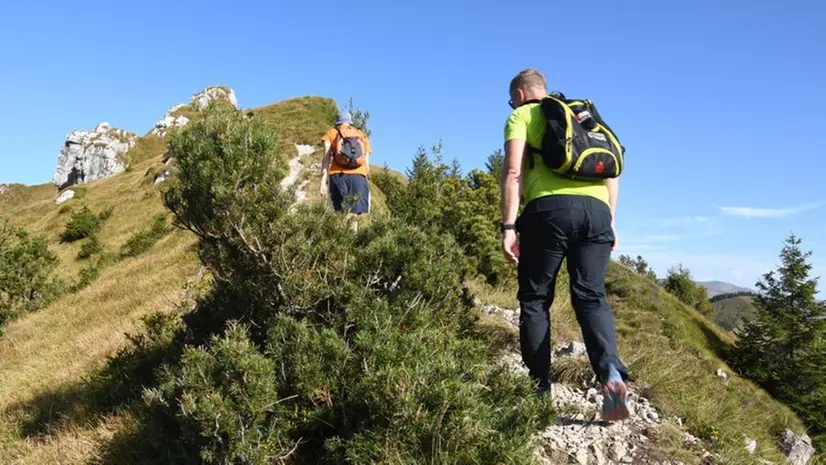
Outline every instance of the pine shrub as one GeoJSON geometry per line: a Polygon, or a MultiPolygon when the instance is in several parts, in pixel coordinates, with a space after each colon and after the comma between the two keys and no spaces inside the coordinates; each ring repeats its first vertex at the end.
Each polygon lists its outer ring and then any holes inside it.
{"type": "Polygon", "coordinates": [[[474,267],[452,235],[413,225],[398,217],[376,217],[370,226],[354,233],[343,218],[319,204],[290,207],[293,196],[279,187],[285,162],[276,155],[277,136],[265,126],[223,106],[206,110],[203,120],[191,124],[172,136],[171,148],[181,172],[164,196],[177,224],[199,236],[198,255],[215,280],[215,287],[182,321],[179,362],[170,356],[156,373],[157,385],[144,391],[140,431],[143,463],[179,463],[410,464],[534,463],[529,437],[552,420],[549,401],[536,398],[529,379],[491,361],[488,341],[473,332],[474,314],[461,284],[474,267]]]}
{"type": "Polygon", "coordinates": [[[54,275],[59,263],[59,259],[48,247],[45,238],[28,234],[24,229],[10,225],[7,220],[1,220],[0,225],[0,324],[20,314],[38,309],[50,303],[63,292],[63,282],[54,275]]]}

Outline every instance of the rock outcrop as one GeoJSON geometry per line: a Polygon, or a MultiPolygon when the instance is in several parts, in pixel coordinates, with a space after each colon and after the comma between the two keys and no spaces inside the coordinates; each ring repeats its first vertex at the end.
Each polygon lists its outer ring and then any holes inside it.
{"type": "Polygon", "coordinates": [[[57,166],[53,175],[53,183],[61,189],[71,185],[80,184],[106,178],[125,170],[127,165],[121,157],[134,146],[137,138],[135,134],[119,129],[111,127],[108,123],[102,122],[92,131],[75,130],[68,135],[61,150],[57,166]]]}
{"type": "Polygon", "coordinates": [[[223,100],[228,102],[233,105],[236,109],[239,108],[234,90],[230,88],[222,86],[211,86],[193,95],[190,104],[198,110],[203,110],[214,100],[223,100]]]}
{"type": "Polygon", "coordinates": [[[177,128],[185,126],[190,120],[185,116],[176,114],[180,109],[187,106],[184,104],[178,104],[171,107],[165,114],[162,119],[155,123],[154,127],[151,131],[151,133],[160,137],[164,137],[171,128],[177,128]]]}
{"type": "Polygon", "coordinates": [[[189,104],[178,104],[171,107],[164,115],[162,119],[158,121],[150,132],[155,135],[164,138],[170,129],[182,127],[189,123],[190,119],[186,116],[182,114],[182,110],[188,107],[194,110],[200,111],[206,108],[212,101],[221,100],[228,102],[237,109],[239,108],[234,90],[230,88],[222,86],[210,86],[203,90],[192,95],[189,104]]]}

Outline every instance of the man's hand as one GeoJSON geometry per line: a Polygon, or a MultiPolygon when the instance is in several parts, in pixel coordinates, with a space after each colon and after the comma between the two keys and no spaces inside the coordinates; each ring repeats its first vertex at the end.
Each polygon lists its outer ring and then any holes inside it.
{"type": "Polygon", "coordinates": [[[322,199],[326,198],[328,194],[329,188],[328,184],[323,180],[322,180],[319,193],[322,199]]]}
{"type": "Polygon", "coordinates": [[[616,229],[613,221],[612,220],[611,226],[614,237],[614,242],[613,242],[611,250],[614,251],[617,247],[619,243],[619,239],[617,233],[616,234],[616,229]]]}
{"type": "Polygon", "coordinates": [[[510,263],[517,264],[519,255],[519,245],[516,232],[512,230],[505,230],[502,240],[502,249],[505,257],[510,263]]]}

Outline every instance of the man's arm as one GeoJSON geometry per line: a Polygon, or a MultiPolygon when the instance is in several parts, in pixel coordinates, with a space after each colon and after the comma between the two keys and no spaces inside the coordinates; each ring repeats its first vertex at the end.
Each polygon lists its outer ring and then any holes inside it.
{"type": "Polygon", "coordinates": [[[516,221],[520,200],[520,189],[523,153],[525,148],[526,140],[516,139],[512,139],[505,142],[505,165],[502,172],[502,177],[501,210],[503,223],[512,224],[516,221]]]}
{"type": "Polygon", "coordinates": [[[619,178],[610,178],[605,180],[605,183],[608,189],[609,197],[609,202],[612,219],[612,225],[616,214],[616,209],[618,197],[619,183],[619,178]]]}
{"type": "Polygon", "coordinates": [[[609,197],[609,203],[611,215],[611,225],[614,236],[614,241],[612,245],[612,251],[615,250],[619,242],[618,236],[616,232],[615,220],[619,186],[619,178],[610,178],[605,180],[605,183],[608,189],[609,197]]]}
{"type": "Polygon", "coordinates": [[[322,159],[321,172],[321,177],[320,190],[322,197],[326,197],[327,191],[328,173],[331,160],[331,143],[325,139],[323,143],[324,143],[324,154],[322,159]]]}

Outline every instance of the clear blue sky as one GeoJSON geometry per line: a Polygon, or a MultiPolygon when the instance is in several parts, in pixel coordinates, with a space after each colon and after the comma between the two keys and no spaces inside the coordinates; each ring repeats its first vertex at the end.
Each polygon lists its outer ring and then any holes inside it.
{"type": "Polygon", "coordinates": [[[253,107],[300,95],[324,95],[343,103],[351,95],[358,106],[370,110],[376,161],[403,170],[420,144],[428,147],[443,137],[445,157],[457,157],[465,169],[482,166],[487,155],[502,145],[503,124],[508,112],[508,79],[524,67],[535,66],[546,74],[551,88],[593,99],[627,147],[627,170],[622,179],[618,217],[620,253],[643,254],[660,274],[679,260],[691,268],[696,279],[718,279],[748,286],[774,265],[783,239],[793,230],[814,253],[818,273],[826,274],[826,212],[819,122],[823,120],[826,36],[824,2],[796,0],[786,2],[689,0],[618,2],[493,1],[341,2],[211,1],[76,2],[31,0],[24,2],[0,1],[0,182],[47,183],[67,132],[78,128],[91,129],[101,120],[143,135],[169,107],[210,84],[234,87],[242,107],[253,107]]]}

